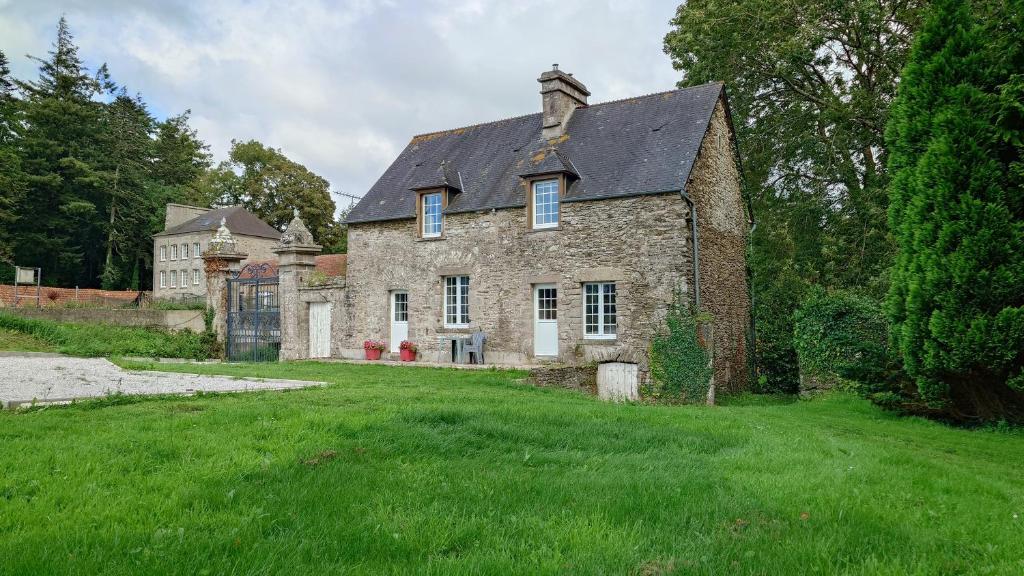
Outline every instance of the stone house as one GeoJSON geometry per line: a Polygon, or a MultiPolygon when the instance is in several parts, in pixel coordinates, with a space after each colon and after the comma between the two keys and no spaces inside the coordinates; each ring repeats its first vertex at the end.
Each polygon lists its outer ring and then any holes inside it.
{"type": "Polygon", "coordinates": [[[646,375],[650,342],[660,329],[675,294],[712,317],[716,388],[736,391],[746,386],[750,307],[745,260],[749,220],[741,194],[738,153],[724,85],[716,83],[592,105],[585,84],[556,67],[540,76],[542,112],[414,137],[349,215],[347,271],[344,282],[318,287],[305,286],[315,251],[281,245],[280,255],[282,295],[290,285],[296,297],[282,303],[282,358],[328,356],[361,358],[364,339],[386,339],[392,354],[404,338],[418,343],[423,360],[448,360],[448,336],[484,330],[487,362],[519,365],[554,362],[576,365],[612,361],[638,363],[641,376],[646,375]],[[313,343],[310,334],[311,313],[315,324],[331,326],[329,344],[313,343]]]}
{"type": "Polygon", "coordinates": [[[274,257],[273,250],[277,245],[281,235],[279,231],[240,206],[212,209],[171,203],[166,206],[165,230],[153,235],[153,297],[157,299],[176,299],[205,296],[208,288],[201,254],[206,251],[213,235],[223,220],[232,233],[240,252],[246,253],[251,260],[266,260],[274,257]]]}

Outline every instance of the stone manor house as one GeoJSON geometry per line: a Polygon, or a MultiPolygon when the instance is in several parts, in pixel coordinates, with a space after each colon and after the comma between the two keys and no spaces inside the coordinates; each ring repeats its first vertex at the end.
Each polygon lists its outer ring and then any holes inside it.
{"type": "Polygon", "coordinates": [[[651,339],[661,329],[674,293],[710,317],[716,388],[737,390],[746,385],[750,307],[745,260],[749,219],[740,190],[739,158],[724,85],[716,83],[592,105],[585,84],[555,67],[539,76],[542,112],[414,137],[349,215],[347,272],[344,279],[327,286],[307,286],[317,248],[300,233],[277,248],[281,274],[281,358],[324,356],[362,358],[364,339],[384,339],[393,354],[405,338],[419,345],[422,360],[447,360],[448,337],[482,330],[486,335],[486,362],[520,365],[553,362],[577,365],[615,361],[636,364],[645,378],[651,339]]]}
{"type": "Polygon", "coordinates": [[[277,230],[240,206],[212,209],[171,203],[166,205],[165,230],[153,235],[153,297],[157,299],[176,300],[186,297],[200,297],[207,293],[207,283],[201,254],[208,249],[211,237],[223,221],[232,232],[239,249],[247,254],[250,260],[263,260],[273,258],[273,250],[278,244],[281,233],[277,230]]]}

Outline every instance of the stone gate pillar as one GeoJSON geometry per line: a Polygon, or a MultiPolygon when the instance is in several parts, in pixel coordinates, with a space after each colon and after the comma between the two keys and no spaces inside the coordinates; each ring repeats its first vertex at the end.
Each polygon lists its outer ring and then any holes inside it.
{"type": "Polygon", "coordinates": [[[280,244],[273,250],[278,256],[280,322],[281,337],[280,360],[290,360],[308,357],[308,313],[299,296],[299,289],[308,279],[309,275],[315,268],[315,257],[322,251],[322,246],[316,244],[311,234],[295,209],[293,219],[282,234],[280,244]]]}
{"type": "Polygon", "coordinates": [[[227,280],[241,269],[241,262],[247,258],[247,254],[238,252],[236,245],[224,219],[222,219],[220,226],[211,239],[208,249],[202,255],[206,277],[206,285],[207,309],[214,310],[213,327],[220,341],[224,342],[226,335],[226,324],[228,308],[228,293],[227,280]]]}

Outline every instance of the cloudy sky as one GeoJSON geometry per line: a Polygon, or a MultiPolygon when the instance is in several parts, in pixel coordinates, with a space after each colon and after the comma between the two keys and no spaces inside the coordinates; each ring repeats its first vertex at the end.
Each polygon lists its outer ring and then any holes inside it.
{"type": "Polygon", "coordinates": [[[82,56],[92,69],[106,61],[117,82],[142,95],[158,118],[192,109],[192,123],[218,160],[224,158],[232,139],[256,139],[277,148],[329,180],[335,190],[362,196],[413,135],[540,111],[538,75],[555,62],[584,82],[597,102],[670,89],[679,78],[662,51],[662,41],[678,0],[421,0],[277,1],[45,0],[0,0],[0,49],[6,53],[18,78],[32,78],[37,68],[24,54],[44,56],[52,43],[59,15],[66,14],[82,56]]]}

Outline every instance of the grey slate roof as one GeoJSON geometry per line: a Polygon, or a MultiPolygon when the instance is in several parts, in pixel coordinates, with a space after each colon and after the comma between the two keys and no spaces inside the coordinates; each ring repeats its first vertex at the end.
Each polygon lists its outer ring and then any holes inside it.
{"type": "Polygon", "coordinates": [[[274,228],[240,206],[233,206],[212,210],[164,231],[154,234],[154,236],[164,236],[208,231],[212,233],[218,229],[222,218],[226,220],[226,225],[233,235],[241,235],[275,239],[280,239],[281,232],[274,228]]]}
{"type": "Polygon", "coordinates": [[[460,175],[462,192],[450,198],[446,214],[526,205],[521,177],[566,164],[578,175],[561,198],[563,202],[611,198],[683,190],[716,104],[724,88],[721,82],[577,108],[568,124],[565,136],[549,143],[543,139],[540,113],[415,137],[350,213],[346,222],[353,223],[415,218],[416,193],[411,189],[423,187],[424,174],[435,173],[443,161],[460,175]]]}

